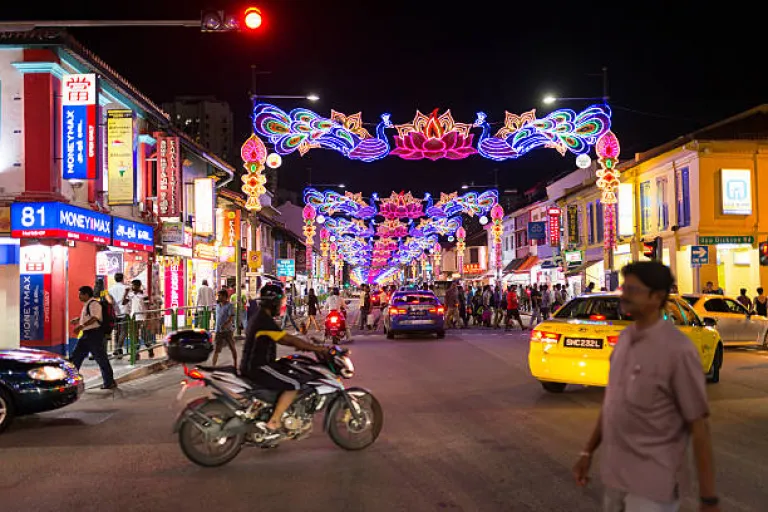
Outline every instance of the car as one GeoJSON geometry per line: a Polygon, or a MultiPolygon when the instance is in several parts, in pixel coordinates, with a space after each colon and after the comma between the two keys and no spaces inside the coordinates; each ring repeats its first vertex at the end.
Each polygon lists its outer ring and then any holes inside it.
{"type": "Polygon", "coordinates": [[[713,318],[717,323],[716,328],[720,335],[725,346],[736,346],[755,345],[768,347],[768,318],[754,314],[740,303],[734,297],[711,294],[683,294],[682,298],[691,305],[698,315],[703,318],[713,318]]]}
{"type": "MultiPolygon", "coordinates": [[[[546,391],[556,393],[562,392],[570,384],[606,387],[608,380],[610,356],[622,330],[632,323],[632,319],[620,309],[620,296],[615,293],[596,293],[576,297],[565,304],[552,318],[537,325],[531,332],[528,361],[531,373],[541,384],[546,391]]],[[[686,301],[677,296],[670,296],[664,310],[665,319],[672,322],[694,343],[701,357],[702,367],[709,382],[716,383],[720,378],[720,369],[723,363],[723,343],[712,319],[702,320],[686,301]]]]}
{"type": "Polygon", "coordinates": [[[77,401],[84,391],[84,380],[74,365],[56,354],[35,349],[21,348],[20,349],[0,350],[0,433],[4,430],[19,416],[59,409],[77,401]]]}
{"type": "Polygon", "coordinates": [[[384,309],[384,328],[388,339],[393,339],[397,334],[416,333],[435,333],[438,339],[445,337],[444,322],[445,309],[433,292],[424,290],[411,290],[409,291],[398,291],[393,294],[388,307],[384,309]]]}

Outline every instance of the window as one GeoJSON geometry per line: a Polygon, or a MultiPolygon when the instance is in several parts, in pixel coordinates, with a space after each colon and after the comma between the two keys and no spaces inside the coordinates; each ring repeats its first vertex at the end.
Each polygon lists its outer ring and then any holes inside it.
{"type": "Polygon", "coordinates": [[[595,202],[596,228],[596,239],[598,243],[603,242],[604,238],[604,228],[603,205],[599,200],[595,202]]]}
{"type": "Polygon", "coordinates": [[[687,302],[683,300],[677,299],[675,301],[680,309],[687,324],[693,326],[703,326],[703,324],[694,310],[687,302]]]}
{"type": "Polygon", "coordinates": [[[734,300],[728,299],[723,299],[728,309],[728,312],[734,314],[747,315],[748,311],[741,304],[734,300]]]}
{"type": "Polygon", "coordinates": [[[470,258],[469,264],[479,264],[479,249],[475,247],[476,248],[470,248],[469,252],[470,258]]]}
{"type": "Polygon", "coordinates": [[[677,225],[680,227],[690,226],[691,222],[690,190],[689,185],[689,167],[684,167],[676,171],[676,193],[677,215],[677,225]]]}
{"type": "Polygon", "coordinates": [[[587,226],[588,244],[590,245],[595,243],[595,231],[594,220],[593,203],[587,203],[587,226]]]}
{"type": "Polygon", "coordinates": [[[715,298],[717,299],[711,299],[705,302],[704,309],[708,312],[727,313],[731,313],[728,307],[723,299],[715,298]]]}
{"type": "Polygon", "coordinates": [[[669,210],[667,196],[668,181],[666,177],[657,178],[656,183],[656,197],[658,226],[658,231],[663,231],[669,229],[669,210]]]}
{"type": "Polygon", "coordinates": [[[650,231],[652,213],[651,206],[650,186],[651,184],[649,180],[640,184],[640,195],[641,217],[641,231],[644,235],[650,231]]]}
{"type": "Polygon", "coordinates": [[[668,300],[665,309],[665,319],[672,322],[677,326],[683,326],[687,325],[687,324],[678,306],[673,300],[668,300]]]}
{"type": "Polygon", "coordinates": [[[594,298],[577,298],[572,300],[562,307],[555,315],[556,318],[567,318],[587,320],[605,320],[609,321],[620,320],[631,320],[629,316],[621,310],[620,305],[619,297],[596,297],[594,298]]]}

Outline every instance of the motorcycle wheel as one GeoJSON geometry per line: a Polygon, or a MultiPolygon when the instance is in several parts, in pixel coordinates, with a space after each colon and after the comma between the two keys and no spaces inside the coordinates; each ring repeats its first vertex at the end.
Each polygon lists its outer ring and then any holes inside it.
{"type": "Polygon", "coordinates": [[[343,449],[353,451],[365,449],[376,441],[383,426],[383,410],[377,399],[370,393],[357,392],[351,397],[356,400],[361,409],[362,417],[359,421],[355,420],[349,407],[343,399],[336,400],[328,412],[330,416],[329,429],[329,435],[334,443],[343,449]]]}
{"type": "MultiPolygon", "coordinates": [[[[181,426],[179,432],[179,442],[182,451],[189,460],[201,466],[208,467],[214,467],[221,466],[231,461],[240,453],[244,440],[244,434],[240,434],[215,440],[206,440],[205,436],[190,420],[186,420],[181,426]]],[[[224,405],[217,401],[210,401],[199,409],[201,413],[222,426],[234,416],[231,410],[224,405]]]]}

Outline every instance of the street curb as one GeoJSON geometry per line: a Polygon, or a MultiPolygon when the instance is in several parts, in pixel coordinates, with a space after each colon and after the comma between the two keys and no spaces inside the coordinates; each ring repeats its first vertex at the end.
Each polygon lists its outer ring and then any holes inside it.
{"type": "MultiPolygon", "coordinates": [[[[157,361],[145,366],[134,369],[114,379],[118,385],[140,379],[155,373],[163,371],[179,364],[168,359],[165,360],[157,361]]],[[[94,378],[88,382],[86,382],[86,390],[97,388],[103,384],[103,379],[99,376],[94,378]]]]}

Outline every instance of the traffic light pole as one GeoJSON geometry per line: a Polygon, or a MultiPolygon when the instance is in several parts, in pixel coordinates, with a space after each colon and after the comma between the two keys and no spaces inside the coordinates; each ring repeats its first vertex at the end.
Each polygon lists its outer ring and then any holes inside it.
{"type": "Polygon", "coordinates": [[[53,20],[43,21],[39,20],[31,21],[4,21],[0,22],[0,31],[13,32],[25,32],[40,28],[56,28],[105,27],[177,27],[200,28],[201,22],[200,18],[193,20],[53,20]]]}

